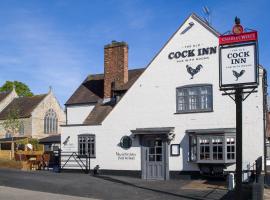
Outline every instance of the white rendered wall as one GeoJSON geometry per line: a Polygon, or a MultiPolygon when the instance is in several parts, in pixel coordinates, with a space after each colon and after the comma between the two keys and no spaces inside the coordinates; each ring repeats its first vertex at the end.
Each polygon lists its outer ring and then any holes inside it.
{"type": "Polygon", "coordinates": [[[67,106],[67,124],[82,124],[91,111],[93,110],[94,106],[95,105],[76,105],[72,106],[67,106]]]}
{"type": "MultiPolygon", "coordinates": [[[[118,145],[122,136],[127,135],[131,135],[131,130],[138,128],[161,127],[175,127],[175,139],[170,143],[175,144],[180,144],[181,148],[181,155],[177,157],[171,157],[169,154],[169,170],[198,170],[197,164],[188,162],[188,137],[185,131],[189,129],[235,128],[235,103],[227,96],[222,96],[222,92],[219,91],[219,53],[208,56],[208,59],[197,61],[198,60],[180,62],[168,59],[168,54],[173,51],[184,50],[186,45],[199,45],[206,47],[218,46],[218,38],[192,18],[189,18],[152,62],[145,71],[124,96],[103,122],[102,126],[84,126],[64,127],[62,136],[63,140],[70,135],[70,143],[61,147],[64,149],[72,149],[77,152],[77,135],[83,133],[90,133],[96,135],[96,158],[92,160],[92,167],[99,163],[101,169],[132,170],[141,170],[141,148],[138,142],[138,138],[134,139],[132,148],[125,150],[118,145]],[[175,114],[176,110],[176,88],[182,86],[192,84],[212,84],[213,88],[213,112],[201,113],[175,114]],[[191,65],[194,69],[199,63],[203,65],[202,70],[191,79],[186,69],[187,64],[191,65]],[[135,155],[134,159],[120,160],[118,154],[125,153],[135,155]],[[188,25],[191,21],[195,25],[184,34],[180,34],[188,25]]],[[[257,93],[252,94],[243,104],[243,164],[253,163],[258,157],[263,155],[263,106],[262,87],[261,82],[257,93]]]]}

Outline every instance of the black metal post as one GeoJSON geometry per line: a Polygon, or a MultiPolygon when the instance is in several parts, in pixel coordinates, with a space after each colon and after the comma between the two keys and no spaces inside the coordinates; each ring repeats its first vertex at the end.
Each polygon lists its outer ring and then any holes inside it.
{"type": "Polygon", "coordinates": [[[242,196],[242,90],[241,88],[237,88],[235,92],[236,113],[236,189],[236,198],[237,200],[241,200],[243,199],[242,196]]]}

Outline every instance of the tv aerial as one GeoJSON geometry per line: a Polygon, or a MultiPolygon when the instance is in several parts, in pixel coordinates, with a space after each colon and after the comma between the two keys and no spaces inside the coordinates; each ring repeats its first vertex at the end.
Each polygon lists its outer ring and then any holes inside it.
{"type": "Polygon", "coordinates": [[[211,24],[211,11],[210,10],[207,6],[203,6],[204,19],[210,26],[211,24]]]}

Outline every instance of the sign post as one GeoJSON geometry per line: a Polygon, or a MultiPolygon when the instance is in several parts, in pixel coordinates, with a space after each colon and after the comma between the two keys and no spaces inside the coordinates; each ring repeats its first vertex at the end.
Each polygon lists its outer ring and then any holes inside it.
{"type": "Polygon", "coordinates": [[[220,67],[220,90],[225,92],[223,95],[228,95],[235,101],[236,107],[236,176],[236,188],[235,186],[236,198],[234,199],[243,200],[242,191],[242,123],[242,103],[250,94],[254,92],[258,85],[258,71],[257,42],[257,31],[247,32],[244,33],[244,29],[240,24],[240,19],[236,17],[235,20],[235,24],[233,28],[233,34],[227,35],[222,35],[219,37],[220,67]],[[248,93],[248,95],[244,98],[244,93],[248,93]],[[231,96],[234,95],[234,98],[231,96]]]}
{"type": "Polygon", "coordinates": [[[242,94],[243,90],[241,88],[237,88],[235,91],[235,95],[236,113],[236,193],[237,199],[241,200],[243,199],[242,196],[242,99],[242,94]]]}

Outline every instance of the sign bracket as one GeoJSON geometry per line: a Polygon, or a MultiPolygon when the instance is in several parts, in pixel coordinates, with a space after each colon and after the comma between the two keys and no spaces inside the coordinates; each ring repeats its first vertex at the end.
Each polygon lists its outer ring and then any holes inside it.
{"type": "MultiPolygon", "coordinates": [[[[249,97],[251,93],[255,93],[259,91],[255,90],[256,88],[251,89],[253,90],[247,91],[242,91],[242,94],[248,94],[246,96],[242,98],[242,101],[244,101],[249,97]]],[[[226,95],[228,96],[234,101],[235,101],[235,97],[234,99],[232,95],[236,95],[236,94],[235,90],[234,92],[227,92],[225,89],[223,94],[222,92],[223,97],[224,96],[226,95]]]]}

